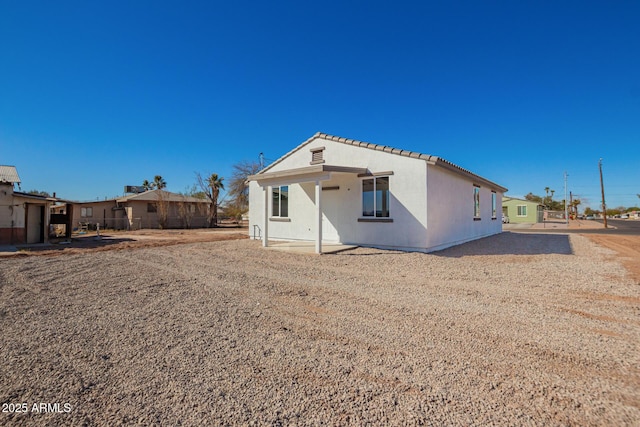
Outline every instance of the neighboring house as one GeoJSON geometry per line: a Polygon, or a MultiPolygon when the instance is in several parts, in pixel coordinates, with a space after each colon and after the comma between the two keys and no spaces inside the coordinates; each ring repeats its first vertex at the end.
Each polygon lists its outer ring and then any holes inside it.
{"type": "Polygon", "coordinates": [[[8,245],[44,243],[48,241],[49,217],[49,207],[56,199],[14,191],[14,185],[21,183],[15,166],[0,166],[0,244],[8,245]]]}
{"type": "Polygon", "coordinates": [[[640,219],[640,211],[631,211],[626,213],[628,214],[630,219],[640,219]]]}
{"type": "Polygon", "coordinates": [[[505,188],[441,158],[409,151],[323,134],[317,133],[309,139],[258,173],[248,178],[250,191],[249,234],[251,238],[261,238],[265,247],[269,240],[292,240],[315,241],[316,252],[321,254],[323,241],[374,247],[429,252],[502,232],[502,224],[499,216],[502,198],[505,188]]]}
{"type": "Polygon", "coordinates": [[[160,190],[151,190],[142,193],[128,195],[118,198],[99,201],[85,202],[69,202],[72,206],[74,228],[81,228],[85,227],[93,229],[99,224],[101,228],[122,229],[159,228],[163,221],[163,228],[193,228],[206,227],[209,202],[206,200],[160,190]]]}
{"type": "Polygon", "coordinates": [[[538,203],[523,199],[514,198],[506,196],[503,199],[502,204],[503,214],[508,215],[510,223],[539,223],[543,222],[543,216],[544,206],[538,203]]]}

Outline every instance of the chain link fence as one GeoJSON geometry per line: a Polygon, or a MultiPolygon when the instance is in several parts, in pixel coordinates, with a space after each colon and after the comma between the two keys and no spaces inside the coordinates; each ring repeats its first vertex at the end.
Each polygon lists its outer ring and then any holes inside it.
{"type": "MultiPolygon", "coordinates": [[[[131,231],[143,229],[160,229],[158,228],[174,229],[207,228],[208,224],[207,218],[201,217],[187,218],[179,216],[168,216],[162,228],[159,222],[158,218],[104,218],[99,221],[92,221],[80,222],[74,226],[74,232],[83,233],[90,231],[96,231],[99,224],[100,230],[122,230],[131,231]]],[[[219,220],[219,224],[224,221],[219,220]]]]}

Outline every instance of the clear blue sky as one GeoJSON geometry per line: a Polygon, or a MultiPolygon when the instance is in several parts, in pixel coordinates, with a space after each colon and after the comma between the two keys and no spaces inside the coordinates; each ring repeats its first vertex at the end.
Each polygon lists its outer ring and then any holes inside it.
{"type": "Polygon", "coordinates": [[[122,195],[124,185],[136,185],[160,173],[171,191],[183,191],[195,183],[194,171],[230,176],[233,163],[259,158],[276,159],[317,131],[437,155],[509,188],[508,196],[520,197],[531,192],[542,196],[547,185],[556,191],[556,199],[563,199],[563,172],[568,171],[568,189],[596,209],[600,199],[598,159],[602,157],[608,207],[638,205],[640,154],[640,3],[636,1],[261,1],[4,1],[0,6],[0,164],[17,166],[25,190],[45,190],[67,199],[86,200],[122,195]]]}

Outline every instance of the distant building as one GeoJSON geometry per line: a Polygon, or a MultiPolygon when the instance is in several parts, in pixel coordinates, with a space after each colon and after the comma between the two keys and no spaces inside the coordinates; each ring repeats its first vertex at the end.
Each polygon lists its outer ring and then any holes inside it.
{"type": "Polygon", "coordinates": [[[543,222],[543,216],[544,206],[536,202],[523,199],[513,198],[508,196],[504,196],[502,202],[503,215],[508,216],[510,223],[539,223],[543,222]]]}
{"type": "MultiPolygon", "coordinates": [[[[207,217],[209,206],[208,200],[178,194],[162,190],[152,190],[137,194],[132,194],[117,198],[98,201],[80,202],[66,202],[72,206],[72,223],[74,228],[84,228],[95,229],[98,223],[103,228],[127,230],[145,228],[160,228],[161,224],[166,228],[199,228],[207,226],[207,217]]],[[[62,206],[55,206],[54,210],[64,210],[62,206]]]]}
{"type": "Polygon", "coordinates": [[[0,244],[5,245],[34,244],[47,242],[49,233],[49,208],[55,199],[47,197],[14,191],[14,186],[21,183],[15,166],[0,166],[0,244]]]}

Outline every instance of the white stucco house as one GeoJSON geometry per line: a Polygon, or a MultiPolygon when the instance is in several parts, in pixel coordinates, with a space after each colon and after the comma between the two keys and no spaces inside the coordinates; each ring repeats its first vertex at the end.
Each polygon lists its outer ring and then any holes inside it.
{"type": "Polygon", "coordinates": [[[256,174],[249,177],[249,236],[263,241],[263,246],[268,246],[270,240],[293,240],[314,241],[316,253],[322,253],[322,242],[340,243],[400,250],[430,252],[502,232],[501,200],[507,189],[439,157],[359,141],[320,133],[316,134],[256,174]]]}

